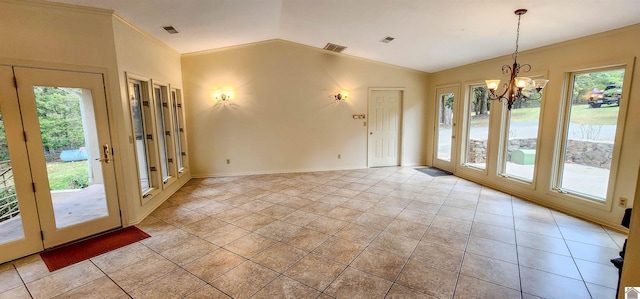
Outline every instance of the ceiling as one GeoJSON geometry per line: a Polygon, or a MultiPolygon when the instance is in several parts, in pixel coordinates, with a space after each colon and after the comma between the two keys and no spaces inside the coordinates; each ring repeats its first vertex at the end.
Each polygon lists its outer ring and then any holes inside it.
{"type": "Polygon", "coordinates": [[[427,72],[433,72],[512,53],[515,47],[517,17],[513,12],[524,7],[530,11],[521,18],[520,50],[526,50],[634,24],[640,23],[640,2],[636,0],[381,0],[54,0],[60,2],[114,10],[119,15],[181,53],[190,53],[274,39],[280,39],[320,48],[330,43],[346,46],[345,54],[427,72]],[[180,34],[170,35],[161,28],[167,25],[174,26],[180,34]],[[396,38],[387,45],[379,41],[388,36],[396,38]]]}

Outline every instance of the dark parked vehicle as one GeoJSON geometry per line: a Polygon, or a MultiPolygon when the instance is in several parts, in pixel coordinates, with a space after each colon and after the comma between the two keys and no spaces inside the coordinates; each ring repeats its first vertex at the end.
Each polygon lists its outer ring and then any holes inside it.
{"type": "Polygon", "coordinates": [[[611,84],[606,86],[604,90],[599,90],[596,88],[593,89],[587,102],[591,108],[598,108],[602,105],[615,105],[619,106],[619,104],[621,93],[621,85],[611,84]]]}

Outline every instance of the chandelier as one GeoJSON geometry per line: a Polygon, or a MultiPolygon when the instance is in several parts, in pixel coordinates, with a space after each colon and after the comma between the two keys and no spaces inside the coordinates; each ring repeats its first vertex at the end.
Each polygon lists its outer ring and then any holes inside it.
{"type": "Polygon", "coordinates": [[[525,101],[528,99],[536,100],[541,98],[541,91],[549,81],[545,79],[537,79],[533,80],[528,77],[518,77],[520,72],[525,73],[531,71],[531,65],[527,64],[519,64],[517,61],[520,24],[520,17],[527,12],[527,9],[519,9],[514,12],[518,17],[516,44],[514,53],[512,54],[513,62],[512,66],[506,64],[502,66],[502,74],[510,74],[510,78],[509,83],[504,84],[504,91],[497,95],[496,90],[500,84],[500,80],[485,80],[487,87],[490,91],[489,100],[505,101],[510,111],[514,103],[520,100],[525,101]]]}

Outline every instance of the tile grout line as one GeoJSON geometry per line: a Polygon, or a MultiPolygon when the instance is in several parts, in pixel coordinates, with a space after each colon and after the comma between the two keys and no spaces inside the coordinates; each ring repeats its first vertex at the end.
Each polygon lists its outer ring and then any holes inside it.
{"type": "MultiPolygon", "coordinates": [[[[423,233],[420,239],[409,255],[398,273],[397,273],[391,286],[385,295],[385,298],[389,293],[395,284],[399,284],[398,283],[397,281],[400,276],[409,262],[411,258],[411,257],[422,240],[427,233],[427,232],[432,225],[434,219],[431,219],[431,220],[429,224],[423,233]]],[[[419,292],[423,294],[427,294],[419,290],[414,289],[410,287],[406,287],[408,288],[419,292]]],[[[434,216],[435,219],[435,217],[442,207],[441,203],[438,209],[438,210],[434,216]]],[[[403,210],[403,211],[406,210],[406,205],[403,210]]],[[[455,292],[455,285],[454,287],[454,294],[455,292]]],[[[459,276],[459,272],[457,276],[458,278],[459,276]]],[[[456,285],[457,283],[457,277],[456,279],[456,285]]]]}
{"type": "MultiPolygon", "coordinates": [[[[27,284],[24,279],[24,278],[20,273],[17,268],[13,260],[11,263],[11,264],[13,267],[13,268],[20,278],[22,284],[27,291],[30,297],[33,298],[35,298],[34,297],[31,291],[27,286],[27,284]]],[[[8,289],[7,291],[9,291],[8,289]]]]}
{"type": "Polygon", "coordinates": [[[484,186],[482,186],[478,195],[478,200],[476,204],[476,207],[474,211],[474,217],[472,221],[471,220],[472,226],[472,227],[471,227],[465,243],[465,247],[463,250],[463,258],[460,264],[459,269],[458,275],[456,280],[456,284],[454,289],[454,293],[452,297],[456,297],[455,296],[457,289],[457,283],[458,285],[460,275],[462,275],[462,268],[467,257],[467,250],[470,238],[471,238],[471,232],[473,228],[473,224],[474,221],[478,211],[478,207],[480,203],[480,197],[482,193],[482,188],[484,188],[484,186]]]}
{"type": "Polygon", "coordinates": [[[130,296],[130,294],[125,290],[117,283],[113,280],[113,278],[108,275],[104,270],[97,265],[95,263],[92,259],[89,259],[90,262],[106,276],[104,277],[106,277],[122,290],[125,294],[130,296]]]}
{"type": "MultiPolygon", "coordinates": [[[[475,219],[475,216],[477,212],[479,202],[479,198],[481,193],[482,187],[479,194],[478,195],[478,202],[474,211],[474,216],[472,220],[471,221],[471,226],[469,230],[469,234],[467,234],[467,238],[465,243],[465,247],[463,251],[464,252],[462,261],[461,261],[457,272],[456,279],[454,286],[454,291],[451,298],[455,297],[456,292],[457,288],[461,273],[463,264],[464,263],[464,259],[466,256],[466,252],[469,242],[471,235],[471,231],[473,227],[473,219],[475,219]]],[[[458,184],[459,180],[457,180],[455,185],[454,186],[458,184]]],[[[448,199],[448,194],[447,197],[448,199]]],[[[445,201],[446,203],[446,198],[445,201]]]]}
{"type": "Polygon", "coordinates": [[[565,238],[564,234],[560,228],[560,225],[559,225],[555,215],[551,212],[555,224],[562,237],[563,243],[565,244],[566,248],[569,253],[574,264],[581,278],[581,280],[587,292],[592,299],[594,297],[591,293],[591,291],[588,287],[584,277],[581,270],[580,269],[577,264],[574,256],[572,251],[569,247],[565,238]]]}
{"type": "MultiPolygon", "coordinates": [[[[312,254],[318,248],[324,244],[328,242],[333,238],[340,238],[335,235],[336,231],[332,234],[328,236],[330,237],[328,238],[321,243],[312,250],[307,252],[304,256],[281,272],[276,271],[275,270],[268,267],[266,267],[272,270],[273,270],[278,273],[279,273],[279,275],[268,283],[255,293],[250,296],[254,296],[272,282],[279,277],[282,276],[286,277],[311,288],[312,289],[317,290],[314,287],[307,284],[303,282],[297,280],[285,274],[285,272],[306,257],[312,254]]],[[[348,268],[358,256],[368,248],[368,247],[370,243],[369,243],[362,252],[356,256],[334,279],[322,290],[318,290],[320,292],[319,293],[318,297],[322,295],[322,294],[329,295],[323,292],[326,290],[347,268],[348,268]]],[[[341,230],[345,228],[349,225],[355,222],[348,222],[350,223],[346,225],[338,230],[338,232],[343,231],[341,230]]],[[[296,248],[295,246],[284,242],[281,240],[277,242],[279,242],[287,245],[296,248]]],[[[325,217],[333,219],[335,218],[333,218],[317,214],[309,212],[309,213],[317,215],[321,217],[325,217]]],[[[326,194],[322,197],[330,196],[328,195],[333,195],[333,193],[328,193],[330,194],[326,194]]],[[[317,231],[309,228],[308,229],[321,233],[325,233],[323,232],[317,231]]],[[[306,252],[306,249],[297,248],[301,250],[306,252]]],[[[298,211],[302,209],[303,208],[300,208],[295,211],[298,211]]],[[[292,225],[296,225],[294,224],[288,223],[288,224],[292,225]]],[[[299,228],[307,228],[303,226],[299,228]]],[[[276,244],[272,244],[270,247],[275,245],[276,244]]],[[[265,249],[260,252],[262,252],[268,249],[265,249]]],[[[341,205],[337,205],[336,207],[340,206],[341,205]]],[[[313,202],[315,202],[319,200],[319,199],[315,201],[313,202]]],[[[379,235],[382,231],[378,234],[379,235]]],[[[340,195],[335,195],[338,196],[340,195]]]]}
{"type": "MultiPolygon", "coordinates": [[[[388,227],[391,222],[388,223],[378,234],[372,241],[368,243],[362,251],[352,259],[349,263],[337,276],[332,279],[329,283],[321,292],[321,294],[324,294],[333,297],[325,292],[337,278],[341,276],[357,258],[368,248],[369,248],[370,244],[375,241],[384,230],[388,227]]],[[[389,289],[393,286],[393,282],[392,284],[389,289]]],[[[326,242],[330,239],[328,239],[324,242],[326,242]]],[[[363,272],[369,274],[369,273],[362,271],[363,272]]],[[[349,224],[353,223],[355,222],[349,222],[351,223],[349,224]]],[[[387,196],[389,195],[384,195],[387,196]]]]}
{"type": "Polygon", "coordinates": [[[522,283],[522,277],[520,261],[520,253],[518,249],[518,243],[516,229],[516,215],[515,210],[513,204],[513,194],[511,197],[511,209],[513,217],[512,218],[513,225],[514,231],[515,247],[516,253],[516,257],[518,273],[519,282],[520,290],[520,297],[523,298],[525,293],[524,294],[524,289],[522,283]]]}
{"type": "MultiPolygon", "coordinates": [[[[230,297],[233,298],[233,297],[204,280],[198,276],[192,273],[180,265],[166,257],[152,248],[148,247],[147,245],[142,243],[138,241],[139,243],[160,256],[166,260],[172,263],[184,271],[195,277],[199,280],[204,282],[207,285],[209,285],[217,290],[230,297]]],[[[232,268],[216,277],[216,279],[236,268],[247,260],[249,260],[245,258],[245,260],[232,268]]],[[[155,281],[168,275],[170,272],[167,273],[148,282],[144,285],[147,285],[155,281]]],[[[170,223],[166,222],[159,218],[159,220],[170,225],[174,226],[179,229],[182,230],[181,228],[174,225],[170,223]]],[[[192,236],[194,234],[184,231],[192,236]]],[[[194,292],[200,289],[202,289],[198,287],[194,292]]],[[[217,246],[216,244],[210,243],[217,246]]],[[[238,255],[243,258],[245,257],[238,255]]],[[[190,261],[187,265],[191,263],[190,261]]],[[[219,247],[219,249],[223,247],[219,247]]],[[[202,239],[205,241],[207,240],[202,239]]],[[[131,291],[136,289],[136,288],[131,291]]]]}

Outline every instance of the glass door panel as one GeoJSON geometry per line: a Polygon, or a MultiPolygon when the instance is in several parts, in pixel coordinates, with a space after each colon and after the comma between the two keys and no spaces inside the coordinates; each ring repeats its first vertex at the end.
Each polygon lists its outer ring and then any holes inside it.
{"type": "Polygon", "coordinates": [[[433,162],[434,166],[448,171],[453,172],[454,168],[453,164],[455,151],[456,147],[455,138],[456,133],[455,128],[454,106],[457,92],[457,88],[448,87],[450,88],[436,88],[437,104],[434,145],[434,157],[433,162]]]}
{"type": "MultiPolygon", "coordinates": [[[[109,145],[100,145],[97,139],[97,130],[93,107],[93,98],[90,89],[41,86],[35,86],[33,89],[46,162],[46,169],[51,199],[53,206],[56,227],[61,228],[97,219],[108,215],[103,179],[102,162],[104,151],[109,151],[109,145]]],[[[107,159],[111,155],[107,152],[107,159]]]]}
{"type": "Polygon", "coordinates": [[[24,232],[18,199],[16,191],[12,165],[6,135],[5,126],[2,115],[2,108],[0,104],[0,243],[6,243],[24,238],[24,232]]]}
{"type": "Polygon", "coordinates": [[[438,123],[437,149],[437,159],[451,162],[451,144],[453,120],[453,111],[454,93],[446,93],[439,96],[438,123]]]}

